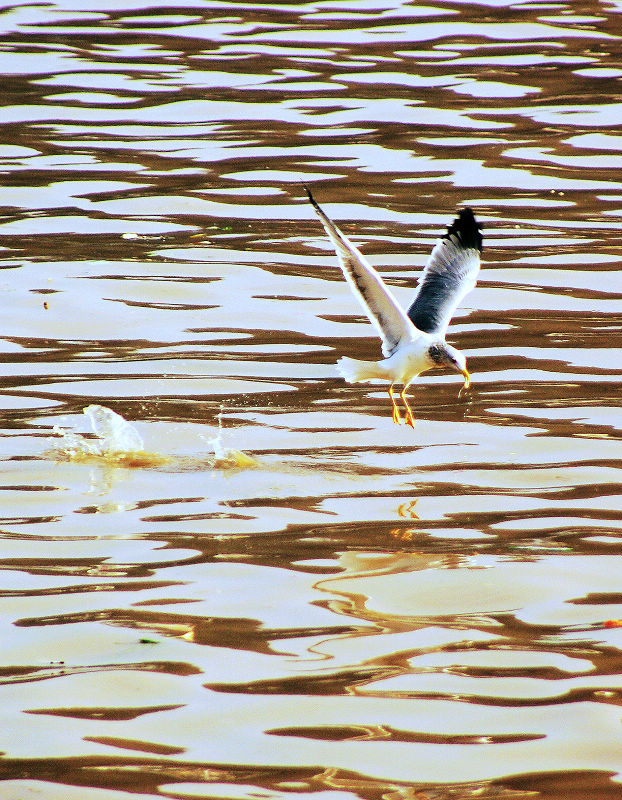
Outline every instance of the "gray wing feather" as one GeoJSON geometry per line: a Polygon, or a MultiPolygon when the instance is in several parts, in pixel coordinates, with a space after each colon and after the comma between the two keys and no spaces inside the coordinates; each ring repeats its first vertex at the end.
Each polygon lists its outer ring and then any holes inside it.
{"type": "Polygon", "coordinates": [[[340,265],[346,279],[381,338],[383,354],[387,357],[396,349],[401,341],[414,339],[418,334],[411,322],[379,275],[358,250],[329,218],[313,198],[310,191],[306,189],[310,200],[336,250],[340,265]]]}
{"type": "Polygon", "coordinates": [[[455,310],[465,295],[475,287],[480,265],[480,256],[482,244],[481,226],[477,223],[471,209],[465,208],[460,211],[458,216],[434,248],[423,273],[415,298],[407,313],[409,318],[418,329],[428,333],[444,335],[455,310]]]}

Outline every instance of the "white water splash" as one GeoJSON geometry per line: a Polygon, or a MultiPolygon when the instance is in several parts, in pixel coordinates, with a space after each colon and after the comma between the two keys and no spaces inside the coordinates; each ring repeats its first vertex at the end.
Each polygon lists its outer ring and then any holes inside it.
{"type": "Polygon", "coordinates": [[[94,440],[55,425],[53,430],[61,439],[60,452],[66,457],[73,461],[104,464],[112,466],[158,466],[168,461],[168,458],[157,453],[145,453],[143,440],[137,430],[120,415],[105,406],[93,404],[83,409],[91,424],[93,431],[98,438],[94,440]]]}
{"type": "Polygon", "coordinates": [[[223,423],[223,414],[224,408],[221,406],[218,416],[218,434],[214,437],[209,438],[201,437],[212,447],[214,454],[214,466],[218,468],[245,468],[257,466],[258,463],[255,458],[235,448],[226,447],[223,442],[223,436],[225,431],[223,423]]]}
{"type": "Polygon", "coordinates": [[[106,407],[94,404],[86,407],[83,411],[90,421],[94,432],[101,440],[98,444],[100,454],[135,453],[144,451],[144,443],[138,431],[120,415],[106,407]]]}
{"type": "Polygon", "coordinates": [[[214,453],[214,466],[221,468],[233,468],[237,467],[244,468],[257,466],[257,462],[254,458],[239,450],[234,448],[224,447],[221,434],[219,433],[217,437],[211,438],[207,440],[214,453]]]}
{"type": "MultiPolygon", "coordinates": [[[[160,467],[166,464],[176,464],[185,468],[192,463],[192,459],[170,456],[155,452],[146,452],[142,438],[136,429],[120,415],[104,406],[94,404],[83,408],[84,413],[90,421],[93,431],[98,438],[94,440],[55,425],[53,431],[61,438],[61,447],[54,453],[72,461],[116,467],[160,467]]],[[[200,437],[212,448],[214,456],[208,462],[211,467],[224,470],[255,467],[259,464],[254,458],[239,450],[224,446],[222,422],[219,418],[219,431],[215,438],[200,437]]],[[[206,464],[203,460],[196,462],[197,466],[206,464]]]]}

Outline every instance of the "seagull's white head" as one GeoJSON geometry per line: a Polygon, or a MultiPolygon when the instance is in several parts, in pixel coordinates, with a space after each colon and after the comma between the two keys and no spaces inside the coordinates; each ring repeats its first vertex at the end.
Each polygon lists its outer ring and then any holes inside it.
{"type": "Polygon", "coordinates": [[[464,388],[470,387],[470,375],[467,369],[465,356],[458,350],[445,342],[437,342],[431,344],[428,349],[427,354],[431,363],[431,367],[447,367],[453,371],[461,373],[464,378],[464,388]]]}

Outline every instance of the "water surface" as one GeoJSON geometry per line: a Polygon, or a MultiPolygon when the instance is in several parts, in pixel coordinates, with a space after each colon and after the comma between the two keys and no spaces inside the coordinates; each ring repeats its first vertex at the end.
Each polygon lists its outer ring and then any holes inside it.
{"type": "Polygon", "coordinates": [[[316,796],[320,799],[622,798],[622,648],[620,392],[622,160],[622,5],[618,2],[434,2],[428,5],[390,0],[248,3],[188,0],[182,3],[50,1],[1,7],[0,65],[3,78],[0,375],[2,682],[0,796],[12,799],[228,798],[316,796]],[[340,355],[377,359],[378,341],[347,286],[302,187],[303,182],[368,256],[406,306],[436,239],[461,205],[471,205],[484,226],[485,250],[480,283],[459,308],[447,338],[467,354],[473,388],[460,394],[460,376],[428,372],[410,389],[416,429],[393,426],[383,385],[345,385],[333,367],[340,355]],[[139,459],[101,455],[84,410],[91,405],[107,407],[130,422],[145,446],[139,459]]]}

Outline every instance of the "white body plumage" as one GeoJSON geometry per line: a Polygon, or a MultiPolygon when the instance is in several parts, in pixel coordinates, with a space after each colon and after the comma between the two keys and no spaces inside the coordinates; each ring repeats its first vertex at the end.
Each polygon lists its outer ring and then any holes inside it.
{"type": "Polygon", "coordinates": [[[350,383],[365,382],[380,379],[407,386],[423,372],[436,366],[428,356],[430,337],[423,335],[397,348],[388,358],[377,361],[366,361],[354,359],[346,356],[340,358],[336,365],[339,372],[344,379],[350,383]]]}

